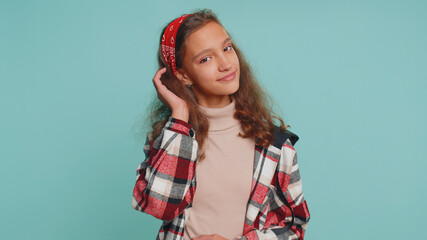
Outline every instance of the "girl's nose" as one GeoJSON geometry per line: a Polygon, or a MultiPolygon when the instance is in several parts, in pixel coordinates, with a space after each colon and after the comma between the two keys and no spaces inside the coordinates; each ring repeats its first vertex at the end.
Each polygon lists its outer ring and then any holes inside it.
{"type": "Polygon", "coordinates": [[[225,71],[229,70],[232,66],[232,64],[230,60],[225,56],[222,56],[219,60],[219,71],[225,71]]]}

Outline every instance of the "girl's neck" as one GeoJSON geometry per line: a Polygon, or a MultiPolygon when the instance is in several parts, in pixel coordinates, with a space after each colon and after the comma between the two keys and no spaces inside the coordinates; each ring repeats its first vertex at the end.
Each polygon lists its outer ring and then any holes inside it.
{"type": "Polygon", "coordinates": [[[231,101],[229,104],[219,108],[212,108],[201,106],[200,107],[201,111],[204,113],[207,118],[209,122],[209,132],[214,133],[212,132],[219,133],[225,133],[224,131],[228,132],[233,129],[239,124],[238,120],[234,118],[235,106],[235,101],[231,101]]]}
{"type": "Polygon", "coordinates": [[[198,104],[203,107],[210,108],[220,108],[224,107],[228,105],[232,102],[232,97],[230,96],[220,96],[222,97],[215,98],[203,99],[199,99],[198,104]]]}

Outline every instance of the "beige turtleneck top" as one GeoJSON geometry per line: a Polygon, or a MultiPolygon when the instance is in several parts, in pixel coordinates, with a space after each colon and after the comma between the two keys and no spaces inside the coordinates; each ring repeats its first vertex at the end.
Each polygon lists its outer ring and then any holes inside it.
{"type": "Polygon", "coordinates": [[[209,122],[209,127],[208,136],[201,152],[205,151],[205,158],[197,163],[196,172],[196,190],[192,205],[192,208],[188,209],[188,218],[185,225],[184,238],[186,240],[202,235],[211,234],[218,234],[228,239],[243,235],[243,230],[247,205],[249,198],[252,182],[255,142],[253,138],[243,138],[238,136],[238,132],[242,132],[240,122],[233,117],[235,109],[235,104],[233,100],[229,105],[221,108],[208,108],[200,106],[202,110],[208,118],[209,122]]]}

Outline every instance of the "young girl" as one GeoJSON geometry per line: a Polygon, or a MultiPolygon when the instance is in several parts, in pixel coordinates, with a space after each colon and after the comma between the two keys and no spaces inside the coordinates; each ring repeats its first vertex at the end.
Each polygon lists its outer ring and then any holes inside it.
{"type": "Polygon", "coordinates": [[[146,159],[138,167],[132,202],[132,208],[164,220],[156,239],[196,239],[200,240],[237,239],[302,239],[310,216],[303,194],[296,153],[293,147],[299,137],[288,131],[282,120],[273,114],[263,91],[256,81],[245,59],[212,11],[202,10],[176,18],[163,30],[158,54],[159,69],[153,79],[159,101],[152,114],[153,124],[144,148],[146,159]],[[273,119],[280,121],[280,126],[275,126],[273,119]]]}

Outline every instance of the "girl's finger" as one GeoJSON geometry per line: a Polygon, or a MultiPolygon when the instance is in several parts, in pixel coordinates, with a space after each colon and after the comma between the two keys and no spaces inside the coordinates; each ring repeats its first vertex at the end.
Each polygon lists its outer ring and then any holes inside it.
{"type": "Polygon", "coordinates": [[[166,72],[166,67],[163,68],[158,70],[155,75],[154,78],[155,79],[160,79],[161,75],[166,72]]]}
{"type": "Polygon", "coordinates": [[[159,76],[159,79],[161,75],[166,72],[166,67],[162,67],[164,68],[159,69],[156,74],[160,75],[159,76]]]}
{"type": "Polygon", "coordinates": [[[161,84],[160,78],[162,74],[166,72],[166,68],[165,67],[157,71],[153,79],[153,82],[156,88],[158,89],[161,84]]]}

